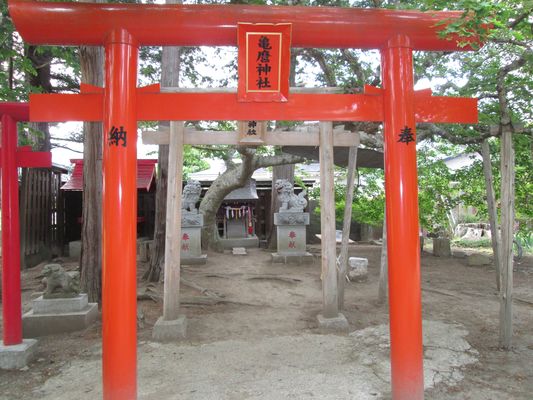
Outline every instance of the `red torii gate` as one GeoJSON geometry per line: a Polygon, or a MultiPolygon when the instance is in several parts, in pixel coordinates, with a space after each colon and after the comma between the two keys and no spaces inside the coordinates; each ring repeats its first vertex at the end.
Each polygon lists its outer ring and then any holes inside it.
{"type": "Polygon", "coordinates": [[[423,399],[421,306],[416,157],[416,146],[408,143],[415,137],[415,122],[477,123],[477,104],[475,99],[431,97],[429,92],[414,94],[412,50],[470,50],[450,40],[438,38],[439,22],[460,18],[460,12],[428,13],[374,9],[198,5],[158,5],[51,3],[22,0],[11,0],[9,10],[16,27],[24,39],[32,44],[85,45],[103,45],[106,52],[106,89],[83,85],[80,95],[31,95],[31,119],[35,121],[103,120],[104,130],[108,135],[104,148],[103,269],[103,386],[105,399],[132,399],[136,397],[136,359],[135,170],[137,120],[262,120],[385,121],[385,163],[389,252],[389,271],[392,389],[394,399],[423,399]],[[237,45],[237,22],[262,23],[292,23],[292,47],[304,47],[381,49],[383,89],[370,88],[362,95],[291,94],[287,103],[238,103],[236,93],[160,93],[157,85],[144,88],[136,88],[138,47],[145,45],[189,46],[208,45],[237,45]],[[126,132],[133,133],[135,139],[126,143],[126,132]]]}
{"type": "Polygon", "coordinates": [[[51,168],[51,152],[32,152],[30,146],[17,147],[18,136],[17,129],[17,122],[29,121],[29,105],[25,103],[0,103],[1,129],[0,160],[2,191],[1,215],[2,219],[2,291],[3,313],[3,346],[14,346],[22,343],[22,318],[20,268],[21,268],[20,257],[19,191],[17,168],[22,167],[51,168]]]}

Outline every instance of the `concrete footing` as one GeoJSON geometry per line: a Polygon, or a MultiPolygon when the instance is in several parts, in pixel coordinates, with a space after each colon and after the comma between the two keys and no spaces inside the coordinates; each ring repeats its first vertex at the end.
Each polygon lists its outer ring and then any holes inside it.
{"type": "Polygon", "coordinates": [[[321,314],[317,315],[318,324],[320,329],[330,331],[341,331],[346,332],[349,330],[349,326],[348,322],[346,318],[342,313],[338,313],[337,317],[330,318],[326,318],[321,314]]]}
{"type": "Polygon", "coordinates": [[[207,255],[205,254],[198,257],[183,257],[183,255],[180,259],[180,265],[203,265],[207,263],[207,255]]]}
{"type": "Polygon", "coordinates": [[[23,337],[30,338],[60,333],[77,331],[85,329],[97,319],[99,314],[97,303],[88,303],[87,294],[80,294],[79,296],[72,298],[43,299],[42,296],[34,300],[32,310],[23,315],[22,321],[23,325],[23,337]]]}
{"type": "Polygon", "coordinates": [[[302,254],[288,254],[272,253],[272,263],[296,263],[298,264],[314,262],[314,256],[310,253],[307,252],[302,254]]]}
{"type": "Polygon", "coordinates": [[[0,343],[0,369],[19,369],[28,365],[32,360],[34,358],[37,347],[37,340],[33,339],[23,339],[22,344],[6,346],[0,343]]]}
{"type": "Polygon", "coordinates": [[[168,321],[164,320],[162,316],[158,319],[152,330],[152,339],[161,342],[165,342],[186,339],[187,321],[185,315],[181,315],[178,319],[168,321]]]}

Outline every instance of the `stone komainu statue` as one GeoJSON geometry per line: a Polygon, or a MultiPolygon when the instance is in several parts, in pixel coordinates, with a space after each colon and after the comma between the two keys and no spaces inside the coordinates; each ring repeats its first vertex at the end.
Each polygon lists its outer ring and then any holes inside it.
{"type": "Polygon", "coordinates": [[[191,213],[197,213],[198,211],[195,204],[199,201],[201,193],[201,185],[199,181],[193,180],[189,180],[183,189],[182,198],[182,209],[191,213]]]}
{"type": "Polygon", "coordinates": [[[46,287],[42,297],[45,299],[77,297],[80,292],[80,275],[78,271],[67,272],[58,264],[47,264],[43,269],[43,276],[44,274],[43,282],[46,287]]]}
{"type": "Polygon", "coordinates": [[[304,190],[298,194],[299,195],[294,194],[294,189],[292,184],[288,180],[284,179],[277,179],[275,185],[275,186],[281,204],[279,212],[303,212],[303,211],[307,204],[307,200],[305,198],[306,191],[304,190]]]}

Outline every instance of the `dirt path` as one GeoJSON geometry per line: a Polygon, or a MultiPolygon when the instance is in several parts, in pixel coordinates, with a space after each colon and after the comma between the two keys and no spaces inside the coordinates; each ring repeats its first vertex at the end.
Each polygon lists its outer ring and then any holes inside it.
{"type": "MultiPolygon", "coordinates": [[[[267,251],[254,249],[246,256],[210,254],[207,266],[183,267],[182,278],[224,297],[216,304],[195,301],[203,294],[189,286],[182,286],[182,296],[188,303],[183,306],[189,325],[187,341],[175,344],[159,344],[151,341],[151,329],[161,312],[161,304],[150,300],[138,301],[142,319],[139,331],[139,399],[372,399],[389,397],[388,369],[387,308],[376,303],[380,247],[368,245],[351,246],[350,254],[369,258],[369,282],[347,284],[345,314],[350,323],[350,335],[325,335],[318,332],[315,317],[320,310],[322,300],[319,261],[309,265],[272,265],[267,251]]],[[[533,312],[532,259],[526,259],[515,272],[516,297],[521,301],[515,302],[515,348],[511,353],[498,350],[498,301],[494,288],[494,273],[489,267],[467,267],[464,259],[434,257],[424,252],[422,262],[426,399],[530,399],[533,392],[533,312]]],[[[98,399],[101,392],[100,338],[101,326],[97,324],[84,332],[41,338],[36,361],[26,371],[0,371],[0,399],[98,399]]],[[[25,308],[30,306],[31,294],[39,288],[39,267],[23,272],[23,297],[25,308]]],[[[163,287],[159,285],[155,289],[159,294],[163,287]]]]}

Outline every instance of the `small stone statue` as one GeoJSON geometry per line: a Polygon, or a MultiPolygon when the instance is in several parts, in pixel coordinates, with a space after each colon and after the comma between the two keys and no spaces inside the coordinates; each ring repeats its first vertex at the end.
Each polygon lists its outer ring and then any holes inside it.
{"type": "Polygon", "coordinates": [[[199,181],[193,180],[189,180],[183,189],[182,198],[182,208],[183,212],[188,213],[198,213],[198,209],[196,207],[196,203],[199,201],[201,193],[201,185],[199,181]]]}
{"type": "Polygon", "coordinates": [[[304,190],[298,194],[299,195],[294,194],[294,189],[292,184],[288,180],[284,179],[278,179],[275,184],[275,188],[278,194],[278,197],[281,203],[280,207],[279,212],[303,212],[303,211],[307,204],[307,200],[305,198],[306,191],[304,190]]]}
{"type": "Polygon", "coordinates": [[[78,296],[80,292],[80,274],[76,271],[68,272],[63,269],[61,265],[57,264],[47,264],[43,269],[43,276],[44,274],[43,283],[45,284],[46,288],[43,294],[43,299],[66,298],[70,298],[78,296]]]}

